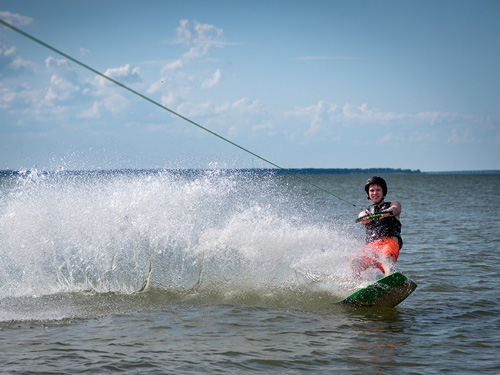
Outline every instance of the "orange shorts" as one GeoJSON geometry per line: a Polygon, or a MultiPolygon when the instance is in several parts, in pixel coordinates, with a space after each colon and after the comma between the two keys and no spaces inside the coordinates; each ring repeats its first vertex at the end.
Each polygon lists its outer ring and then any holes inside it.
{"type": "Polygon", "coordinates": [[[361,258],[362,262],[362,268],[366,269],[371,268],[379,268],[383,273],[384,271],[382,265],[380,261],[384,256],[388,256],[395,262],[397,261],[399,254],[399,245],[397,241],[391,238],[387,237],[383,237],[379,239],[370,243],[361,249],[357,251],[351,259],[356,258],[361,258]]]}

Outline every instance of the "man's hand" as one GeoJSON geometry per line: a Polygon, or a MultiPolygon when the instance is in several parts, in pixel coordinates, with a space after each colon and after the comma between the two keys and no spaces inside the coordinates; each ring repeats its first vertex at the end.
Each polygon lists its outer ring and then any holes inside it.
{"type": "Polygon", "coordinates": [[[360,223],[364,225],[375,219],[383,219],[391,216],[395,216],[393,211],[384,211],[376,214],[372,214],[366,211],[363,213],[367,213],[366,215],[358,217],[358,218],[355,223],[360,223]]]}

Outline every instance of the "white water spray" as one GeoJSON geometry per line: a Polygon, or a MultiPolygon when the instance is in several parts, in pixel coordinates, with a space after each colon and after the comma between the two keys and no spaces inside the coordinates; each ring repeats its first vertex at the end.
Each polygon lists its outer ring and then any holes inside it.
{"type": "Polygon", "coordinates": [[[0,265],[0,297],[41,296],[67,292],[122,293],[126,294],[152,289],[171,291],[175,293],[233,293],[240,291],[270,291],[324,283],[335,289],[346,276],[349,256],[354,248],[359,247],[359,240],[331,224],[312,219],[307,205],[282,184],[280,177],[224,172],[217,169],[201,173],[151,172],[54,173],[45,174],[32,171],[3,181],[0,220],[0,242],[2,258],[0,265]]]}

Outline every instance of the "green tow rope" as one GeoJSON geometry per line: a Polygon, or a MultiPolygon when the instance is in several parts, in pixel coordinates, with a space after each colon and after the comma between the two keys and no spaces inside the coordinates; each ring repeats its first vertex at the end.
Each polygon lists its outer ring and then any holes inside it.
{"type": "Polygon", "coordinates": [[[106,75],[86,64],[46,43],[31,35],[0,19],[0,24],[5,26],[31,40],[79,65],[84,68],[110,81],[116,85],[149,102],[157,106],[211,134],[236,147],[269,164],[324,192],[364,211],[364,209],[338,196],[316,184],[296,174],[291,171],[276,164],[253,152],[222,136],[190,119],[170,109],[135,90],[106,75]]]}

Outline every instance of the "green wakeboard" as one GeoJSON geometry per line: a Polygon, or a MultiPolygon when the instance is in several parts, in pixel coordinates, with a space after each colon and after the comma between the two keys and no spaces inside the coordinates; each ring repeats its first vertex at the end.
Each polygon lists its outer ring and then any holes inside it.
{"type": "Polygon", "coordinates": [[[416,288],[417,284],[399,272],[395,272],[387,276],[378,280],[374,283],[364,288],[360,289],[337,303],[360,306],[393,307],[405,300],[416,288]]]}

